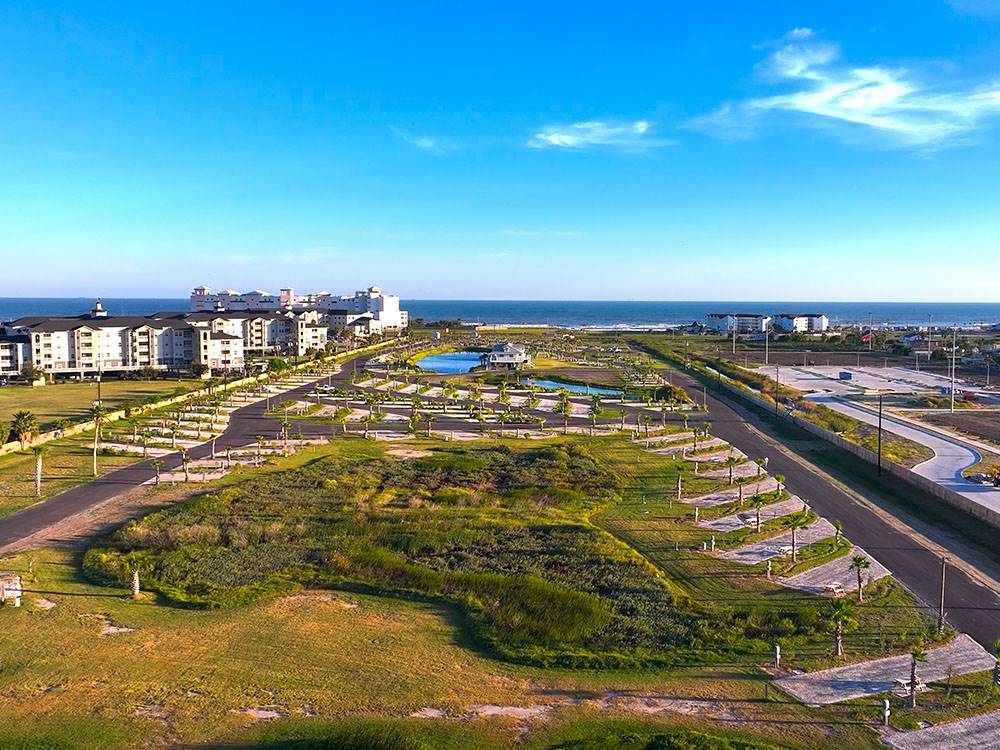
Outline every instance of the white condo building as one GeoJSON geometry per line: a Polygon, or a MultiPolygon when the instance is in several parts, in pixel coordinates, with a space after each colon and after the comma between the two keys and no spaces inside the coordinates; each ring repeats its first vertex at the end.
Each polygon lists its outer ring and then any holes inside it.
{"type": "Polygon", "coordinates": [[[304,311],[313,310],[325,314],[330,327],[336,329],[351,328],[354,332],[362,335],[390,330],[400,330],[408,326],[408,313],[400,308],[399,296],[385,293],[376,285],[349,295],[337,295],[324,291],[312,294],[296,294],[292,288],[281,288],[277,296],[261,290],[243,293],[231,289],[216,293],[204,285],[194,288],[190,298],[192,310],[198,312],[304,311]]]}
{"type": "Polygon", "coordinates": [[[826,315],[815,313],[784,313],[776,316],[774,323],[776,329],[790,333],[825,333],[829,327],[829,320],[826,315]]]}
{"type": "Polygon", "coordinates": [[[706,315],[704,323],[707,328],[718,333],[732,334],[734,330],[738,334],[760,334],[766,332],[772,320],[771,316],[758,314],[742,313],[712,313],[706,315]]]}

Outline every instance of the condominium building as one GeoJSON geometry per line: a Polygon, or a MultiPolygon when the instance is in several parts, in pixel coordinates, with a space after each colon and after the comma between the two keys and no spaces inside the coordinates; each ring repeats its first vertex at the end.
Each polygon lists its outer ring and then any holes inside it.
{"type": "Polygon", "coordinates": [[[734,329],[737,334],[759,334],[767,331],[772,320],[771,316],[751,313],[711,313],[706,316],[704,323],[707,328],[717,333],[733,334],[734,329]]]}
{"type": "Polygon", "coordinates": [[[326,291],[310,294],[296,294],[292,288],[281,288],[277,296],[261,290],[243,293],[231,289],[216,293],[204,285],[194,289],[190,297],[192,311],[207,312],[317,311],[327,316],[331,328],[342,329],[363,316],[369,316],[370,320],[364,327],[369,334],[406,328],[408,324],[408,313],[400,308],[399,296],[385,293],[376,285],[349,295],[336,295],[326,291]]]}
{"type": "Polygon", "coordinates": [[[826,315],[817,313],[783,313],[776,316],[774,320],[774,327],[781,331],[791,333],[822,333],[827,331],[829,327],[829,320],[826,315]]]}
{"type": "Polygon", "coordinates": [[[30,353],[30,338],[26,335],[0,335],[0,378],[16,376],[22,372],[25,366],[31,362],[30,353]]]}

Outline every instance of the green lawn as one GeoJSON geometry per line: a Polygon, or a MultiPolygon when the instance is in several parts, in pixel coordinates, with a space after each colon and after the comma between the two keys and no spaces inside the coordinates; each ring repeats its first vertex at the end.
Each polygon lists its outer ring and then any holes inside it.
{"type": "MultiPolygon", "coordinates": [[[[0,388],[0,422],[8,423],[15,412],[25,410],[33,412],[39,420],[43,431],[51,428],[61,420],[80,421],[97,398],[97,382],[51,384],[40,387],[11,386],[0,388]]],[[[187,379],[183,380],[129,381],[104,381],[101,385],[101,399],[107,408],[114,410],[130,405],[137,405],[152,397],[162,398],[189,391],[201,386],[203,381],[187,379]]]]}

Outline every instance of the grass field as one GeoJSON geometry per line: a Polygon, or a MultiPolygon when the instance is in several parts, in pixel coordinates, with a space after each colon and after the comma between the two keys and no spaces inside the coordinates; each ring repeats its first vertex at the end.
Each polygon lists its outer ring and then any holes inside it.
{"type": "Polygon", "coordinates": [[[874,734],[855,720],[844,723],[836,711],[815,711],[773,695],[766,701],[756,670],[731,668],[632,673],[547,670],[502,664],[482,656],[464,639],[459,612],[449,606],[354,594],[302,591],[235,610],[208,611],[171,607],[150,595],[137,603],[124,598],[122,590],[96,586],[80,578],[77,559],[59,550],[0,559],[0,567],[26,571],[26,606],[1,608],[0,671],[0,746],[7,748],[43,747],[102,750],[232,741],[236,747],[270,747],[279,740],[329,736],[331,719],[354,727],[358,719],[389,718],[429,744],[388,747],[548,748],[565,741],[614,734],[655,735],[674,725],[794,748],[878,748],[874,734]],[[635,711],[602,709],[599,700],[615,690],[676,702],[679,707],[693,695],[700,700],[694,712],[667,711],[657,719],[635,711]],[[484,704],[508,707],[556,704],[554,712],[537,721],[521,722],[509,716],[467,719],[471,707],[484,704]],[[247,710],[271,710],[288,717],[273,723],[255,720],[247,710]],[[431,706],[452,718],[412,720],[410,714],[431,706]],[[100,636],[107,623],[134,630],[100,636]],[[37,603],[54,602],[57,606],[44,610],[37,603]]]}
{"type": "MultiPolygon", "coordinates": [[[[0,516],[8,514],[87,481],[92,478],[92,432],[47,442],[43,463],[42,495],[38,498],[35,493],[35,456],[29,451],[11,453],[0,457],[0,516]]],[[[100,473],[134,462],[138,458],[105,454],[98,455],[98,468],[100,473]]]]}
{"type": "MultiPolygon", "coordinates": [[[[84,419],[87,411],[97,398],[97,382],[51,384],[41,387],[8,386],[0,389],[0,421],[9,422],[14,412],[27,409],[36,415],[43,431],[53,427],[61,420],[75,421],[84,419]]],[[[185,380],[125,381],[108,380],[101,383],[101,395],[104,405],[112,411],[133,404],[138,404],[151,397],[167,397],[192,390],[200,386],[203,381],[185,380]]]]}

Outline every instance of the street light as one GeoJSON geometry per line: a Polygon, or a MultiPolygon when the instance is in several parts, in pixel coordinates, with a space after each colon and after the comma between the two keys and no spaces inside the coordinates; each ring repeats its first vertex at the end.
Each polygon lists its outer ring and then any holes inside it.
{"type": "Polygon", "coordinates": [[[879,399],[878,422],[878,433],[877,437],[878,455],[877,465],[878,469],[878,476],[882,476],[882,446],[883,428],[882,424],[883,416],[883,394],[879,393],[879,399]]]}

